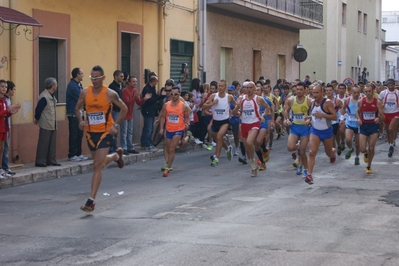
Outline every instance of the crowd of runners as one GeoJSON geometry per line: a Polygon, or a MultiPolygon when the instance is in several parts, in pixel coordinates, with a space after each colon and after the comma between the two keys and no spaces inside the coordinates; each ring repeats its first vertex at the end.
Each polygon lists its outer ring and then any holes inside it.
{"type": "Polygon", "coordinates": [[[241,84],[235,81],[229,87],[225,80],[213,81],[209,84],[200,84],[196,82],[197,87],[189,92],[181,91],[181,87],[174,86],[166,92],[166,96],[163,100],[163,106],[159,117],[161,125],[159,134],[164,134],[164,148],[165,162],[161,169],[166,178],[173,169],[172,165],[176,147],[184,147],[191,139],[196,145],[200,144],[209,150],[215,149],[214,155],[210,156],[210,166],[218,167],[223,147],[229,162],[234,156],[238,156],[238,161],[243,164],[249,163],[251,176],[256,177],[258,172],[266,170],[274,140],[280,139],[282,135],[288,135],[287,148],[294,160],[293,166],[297,168],[296,175],[302,175],[306,183],[313,184],[313,173],[316,155],[321,142],[331,163],[336,162],[336,157],[345,151],[345,159],[349,160],[354,152],[354,165],[359,165],[359,154],[364,153],[363,161],[367,164],[366,173],[371,174],[376,142],[378,138],[386,137],[389,147],[388,158],[393,156],[399,120],[399,89],[392,78],[383,83],[339,83],[334,80],[327,84],[321,81],[312,82],[297,80],[290,82],[279,80],[277,85],[272,89],[268,80],[261,79],[255,82],[247,80],[241,84]],[[230,144],[230,134],[233,134],[234,141],[230,144]]]}

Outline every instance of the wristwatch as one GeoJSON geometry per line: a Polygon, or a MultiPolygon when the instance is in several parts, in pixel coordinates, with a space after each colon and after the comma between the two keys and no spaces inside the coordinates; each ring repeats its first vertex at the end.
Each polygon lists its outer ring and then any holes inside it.
{"type": "Polygon", "coordinates": [[[119,128],[119,124],[115,124],[113,125],[117,130],[119,128]]]}

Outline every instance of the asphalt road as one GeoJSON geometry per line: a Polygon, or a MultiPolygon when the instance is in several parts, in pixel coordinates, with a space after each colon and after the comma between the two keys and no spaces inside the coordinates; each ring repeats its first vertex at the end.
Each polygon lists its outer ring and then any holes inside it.
{"type": "Polygon", "coordinates": [[[236,157],[229,163],[224,153],[217,168],[210,167],[209,151],[199,150],[178,154],[171,175],[165,179],[160,170],[162,158],[130,165],[121,170],[113,167],[104,170],[103,179],[96,202],[96,209],[92,215],[87,215],[79,209],[89,195],[91,174],[79,175],[0,190],[0,265],[231,265],[399,265],[399,217],[398,152],[391,158],[387,157],[387,143],[379,141],[372,175],[366,175],[364,162],[359,166],[353,166],[354,159],[345,160],[342,154],[335,164],[331,164],[321,148],[317,157],[314,174],[315,184],[310,186],[295,174],[290,154],[285,150],[285,138],[275,142],[268,168],[265,172],[260,172],[257,178],[250,177],[250,167],[239,164],[236,157]]]}

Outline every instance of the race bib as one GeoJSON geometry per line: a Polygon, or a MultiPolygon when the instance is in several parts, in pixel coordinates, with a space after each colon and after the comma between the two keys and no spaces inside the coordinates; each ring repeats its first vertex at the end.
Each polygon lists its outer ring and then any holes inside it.
{"type": "Polygon", "coordinates": [[[302,114],[293,114],[292,116],[292,120],[295,122],[304,122],[305,120],[305,116],[302,112],[302,114]]]}
{"type": "Polygon", "coordinates": [[[242,115],[248,117],[252,117],[254,110],[253,109],[251,110],[244,110],[242,111],[242,115]]]}
{"type": "Polygon", "coordinates": [[[348,117],[348,121],[357,121],[357,118],[355,114],[349,114],[348,117]]]}
{"type": "Polygon", "coordinates": [[[87,117],[89,122],[89,124],[95,125],[97,124],[101,124],[105,123],[105,117],[104,112],[96,112],[94,113],[87,113],[87,117]]]}
{"type": "Polygon", "coordinates": [[[169,114],[168,115],[168,121],[169,123],[178,124],[179,122],[179,115],[169,114]]]}
{"type": "Polygon", "coordinates": [[[223,117],[225,113],[226,110],[224,109],[214,109],[214,116],[219,117],[223,117]]]}
{"type": "Polygon", "coordinates": [[[375,118],[375,112],[363,112],[363,119],[366,120],[374,120],[375,118]]]}

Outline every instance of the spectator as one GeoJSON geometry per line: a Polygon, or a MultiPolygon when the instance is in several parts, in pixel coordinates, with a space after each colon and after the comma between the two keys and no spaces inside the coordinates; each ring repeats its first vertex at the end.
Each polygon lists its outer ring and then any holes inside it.
{"type": "MultiPolygon", "coordinates": [[[[75,109],[79,96],[79,95],[83,88],[81,82],[84,76],[83,70],[77,67],[73,69],[71,73],[72,77],[69,82],[67,86],[66,93],[66,114],[68,119],[69,139],[69,145],[68,160],[76,162],[89,159],[87,157],[82,155],[82,145],[83,131],[79,129],[78,120],[75,113],[75,109]]],[[[84,114],[82,112],[81,116],[84,114]]]]}
{"type": "Polygon", "coordinates": [[[56,113],[56,106],[57,100],[54,95],[57,89],[58,84],[55,78],[49,77],[44,81],[45,89],[39,96],[39,100],[35,110],[34,123],[40,127],[38,143],[37,147],[36,156],[35,167],[46,167],[47,165],[58,166],[62,166],[56,160],[56,132],[57,128],[56,113]]]}
{"type": "MultiPolygon", "coordinates": [[[[113,90],[118,94],[119,98],[122,98],[122,93],[124,76],[123,72],[119,70],[115,70],[113,74],[114,79],[112,83],[110,85],[109,83],[109,88],[113,90]]],[[[110,147],[109,154],[111,154],[115,152],[117,148],[118,140],[118,133],[114,135],[113,134],[111,146],[110,147]]],[[[113,105],[112,112],[112,116],[114,121],[117,121],[119,116],[120,110],[119,106],[113,105]]]]}
{"type": "Polygon", "coordinates": [[[3,56],[0,61],[0,68],[3,68],[4,64],[4,63],[8,61],[8,57],[7,56],[3,56]]]}

